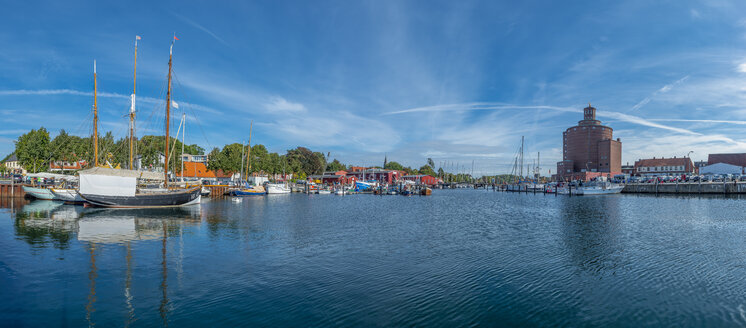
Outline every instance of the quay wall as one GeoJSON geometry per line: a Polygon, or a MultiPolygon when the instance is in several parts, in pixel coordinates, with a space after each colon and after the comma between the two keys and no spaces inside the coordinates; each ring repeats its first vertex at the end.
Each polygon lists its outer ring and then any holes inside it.
{"type": "Polygon", "coordinates": [[[663,183],[659,184],[649,183],[634,183],[626,184],[622,192],[625,193],[674,193],[683,194],[746,194],[746,182],[740,182],[736,183],[732,182],[713,182],[695,183],[663,183]]]}
{"type": "Polygon", "coordinates": [[[10,197],[17,198],[25,198],[25,193],[22,188],[21,184],[0,183],[0,198],[6,198],[10,197]]]}

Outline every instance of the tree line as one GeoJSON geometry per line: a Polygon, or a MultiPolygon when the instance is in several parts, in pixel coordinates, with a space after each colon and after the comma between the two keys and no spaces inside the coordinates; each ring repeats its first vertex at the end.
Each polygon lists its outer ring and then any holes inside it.
{"type": "MultiPolygon", "coordinates": [[[[207,168],[214,171],[221,170],[226,173],[239,172],[242,168],[252,173],[257,172],[269,174],[287,173],[301,179],[311,175],[318,175],[326,171],[350,170],[351,166],[345,165],[335,158],[331,161],[322,152],[315,152],[305,147],[299,147],[288,150],[283,154],[268,151],[264,145],[258,144],[250,147],[239,143],[231,143],[220,148],[215,147],[208,154],[207,168]]],[[[30,172],[40,172],[47,171],[51,162],[64,162],[73,163],[83,160],[88,163],[88,167],[92,167],[94,162],[93,138],[72,135],[63,130],[52,140],[46,128],[42,127],[30,131],[20,136],[15,142],[15,152],[20,164],[30,172]]],[[[129,168],[129,140],[125,137],[116,139],[110,131],[98,137],[99,151],[99,165],[125,168],[129,168]]],[[[164,149],[164,136],[148,135],[136,139],[134,147],[136,154],[141,156],[141,168],[161,167],[160,157],[164,149]]],[[[407,174],[421,174],[439,177],[446,181],[469,181],[465,176],[447,173],[440,167],[436,173],[434,161],[429,157],[426,164],[418,168],[406,167],[396,161],[386,162],[383,167],[373,166],[377,168],[403,171],[407,174]]],[[[169,143],[170,147],[169,171],[179,172],[181,167],[181,151],[182,143],[177,139],[171,138],[169,143]]],[[[206,150],[195,144],[185,145],[184,153],[195,155],[204,155],[206,150]]]]}

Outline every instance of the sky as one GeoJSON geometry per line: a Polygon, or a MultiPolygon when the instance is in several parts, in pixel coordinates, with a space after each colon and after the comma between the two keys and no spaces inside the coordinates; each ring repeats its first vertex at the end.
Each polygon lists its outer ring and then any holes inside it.
{"type": "Polygon", "coordinates": [[[43,125],[54,137],[61,129],[80,136],[92,134],[93,60],[97,61],[100,129],[121,138],[127,134],[129,98],[133,90],[134,40],[138,34],[137,83],[137,135],[163,134],[168,53],[174,33],[174,99],[180,106],[172,111],[172,129],[176,131],[183,111],[186,115],[186,142],[199,144],[207,150],[236,142],[247,142],[252,121],[252,141],[280,153],[302,145],[348,164],[382,165],[384,157],[415,168],[425,164],[428,157],[448,171],[472,173],[476,175],[509,173],[524,135],[527,162],[539,157],[542,174],[555,173],[562,149],[562,132],[582,119],[582,109],[590,103],[597,108],[597,116],[622,142],[622,164],[643,158],[691,155],[694,160],[706,160],[709,153],[746,151],[746,1],[416,1],[394,0],[358,1],[287,1],[89,1],[17,1],[4,3],[0,23],[0,156],[12,152],[18,135],[43,125]]]}

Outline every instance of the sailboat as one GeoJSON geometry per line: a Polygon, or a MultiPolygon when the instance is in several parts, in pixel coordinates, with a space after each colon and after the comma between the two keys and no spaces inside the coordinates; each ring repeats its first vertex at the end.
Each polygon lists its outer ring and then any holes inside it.
{"type": "MultiPolygon", "coordinates": [[[[95,164],[93,168],[79,172],[80,180],[79,193],[81,197],[91,204],[97,206],[117,208],[137,208],[183,206],[199,203],[201,196],[201,187],[187,188],[169,188],[169,141],[172,71],[172,62],[174,41],[173,40],[170,49],[168,77],[168,84],[166,102],[165,129],[164,175],[154,172],[146,172],[98,167],[97,127],[96,116],[94,116],[94,144],[95,164]],[[153,189],[138,188],[138,180],[163,181],[163,188],[153,189]]],[[[96,76],[94,68],[94,82],[96,76]]],[[[129,116],[134,119],[134,114],[129,116]]],[[[132,99],[134,104],[134,95],[132,99]]]]}
{"type": "MultiPolygon", "coordinates": [[[[262,186],[254,186],[249,184],[248,179],[248,175],[250,171],[251,163],[251,159],[250,155],[251,151],[251,139],[253,127],[253,120],[250,127],[250,133],[247,153],[246,157],[247,161],[245,176],[242,171],[241,175],[247,178],[243,181],[244,187],[239,189],[232,190],[230,193],[231,196],[242,196],[263,195],[267,194],[267,190],[262,186]]],[[[243,171],[243,165],[242,168],[243,171]]]]}

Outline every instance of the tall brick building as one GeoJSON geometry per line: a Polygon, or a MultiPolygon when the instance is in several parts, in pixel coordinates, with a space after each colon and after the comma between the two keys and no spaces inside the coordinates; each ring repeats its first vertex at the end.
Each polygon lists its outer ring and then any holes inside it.
{"type": "Polygon", "coordinates": [[[621,141],[613,138],[613,129],[603,125],[596,118],[596,109],[590,105],[584,109],[584,119],[578,122],[577,126],[570,127],[563,134],[563,161],[557,163],[557,179],[562,180],[585,180],[602,175],[610,177],[621,173],[621,141]]]}

